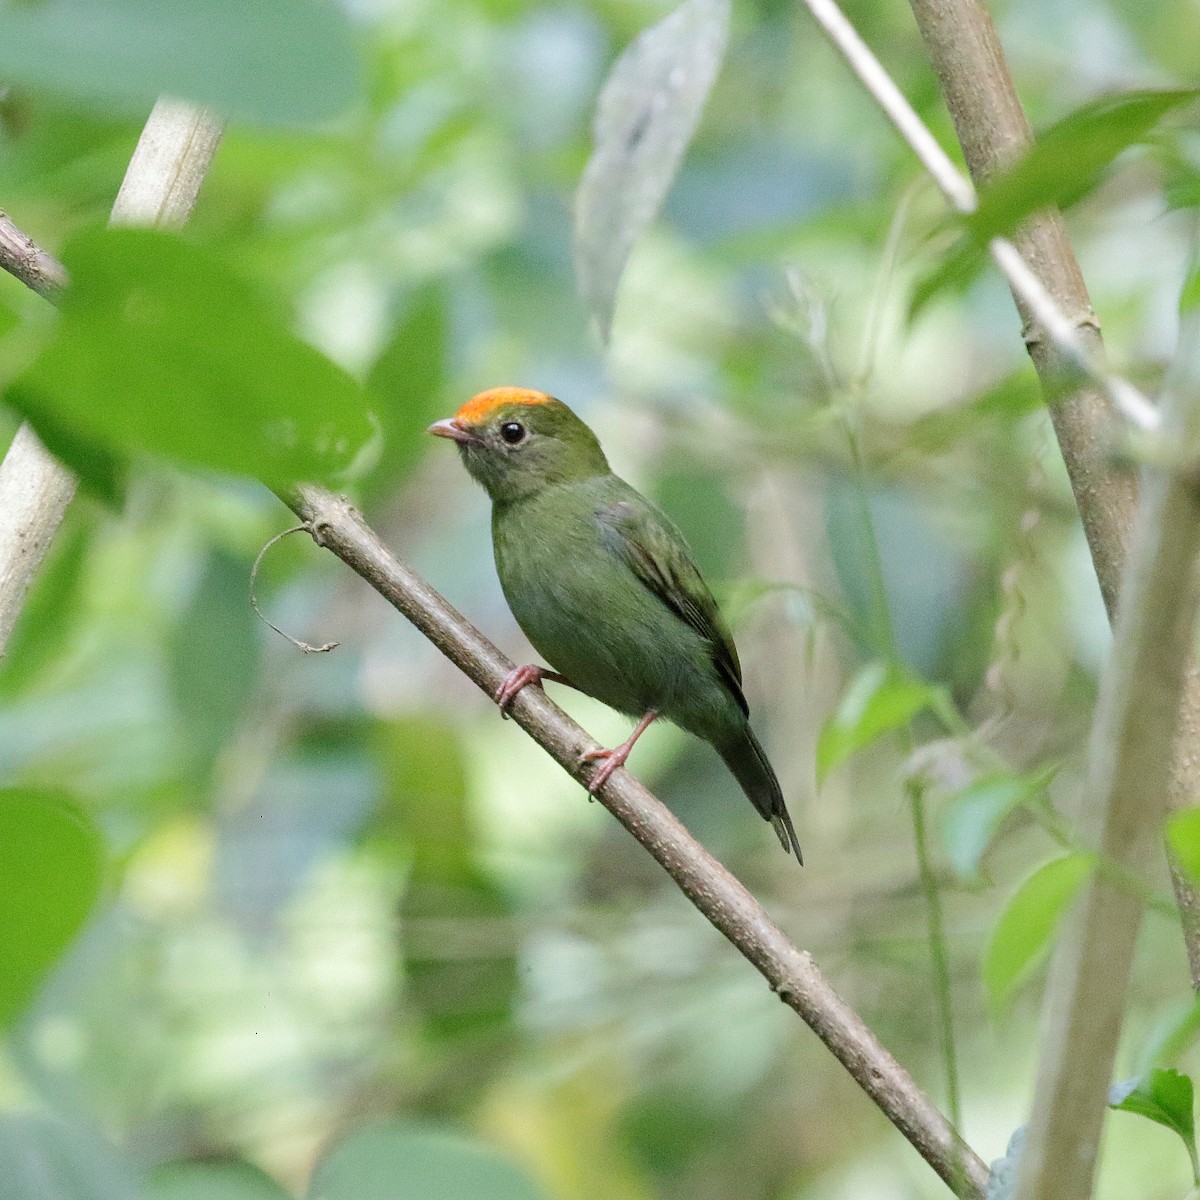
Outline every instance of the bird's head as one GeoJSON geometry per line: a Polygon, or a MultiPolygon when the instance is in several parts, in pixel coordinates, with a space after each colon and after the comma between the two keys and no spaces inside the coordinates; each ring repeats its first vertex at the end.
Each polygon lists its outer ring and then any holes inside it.
{"type": "Polygon", "coordinates": [[[468,472],[485,488],[494,502],[509,502],[537,492],[546,486],[608,474],[609,465],[595,435],[564,403],[542,392],[516,387],[496,387],[472,397],[450,418],[436,422],[427,431],[456,441],[468,472]]]}

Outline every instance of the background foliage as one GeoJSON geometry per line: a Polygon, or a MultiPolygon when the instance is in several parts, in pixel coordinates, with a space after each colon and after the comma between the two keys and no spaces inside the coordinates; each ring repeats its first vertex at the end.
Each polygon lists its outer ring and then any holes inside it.
{"type": "MultiPolygon", "coordinates": [[[[647,734],[633,765],[708,846],[745,878],[939,1102],[948,1092],[909,802],[928,812],[932,878],[944,904],[965,1133],[985,1159],[1000,1157],[1032,1094],[1039,965],[1063,907],[1092,864],[1074,845],[1071,821],[1107,622],[1008,295],[989,273],[946,271],[959,243],[931,186],[799,8],[772,0],[735,5],[726,59],[663,213],[631,253],[604,351],[576,291],[571,215],[598,90],[618,52],[671,6],[634,0],[356,0],[345,9],[255,0],[59,0],[0,11],[0,202],[77,280],[61,319],[13,280],[0,280],[4,432],[28,412],[85,479],[0,672],[0,1021],[0,1171],[20,1199],[267,1200],[479,1195],[504,1200],[932,1197],[942,1188],[809,1035],[594,804],[372,593],[299,537],[270,551],[258,592],[273,621],[334,653],[306,658],[259,623],[246,602],[250,563],[288,514],[249,474],[316,474],[352,491],[393,546],[520,661],[531,654],[503,605],[490,562],[486,505],[448,449],[421,432],[479,388],[512,381],[564,396],[596,427],[616,467],[678,518],[736,625],[756,721],[783,778],[809,863],[797,872],[706,749],[666,727],[647,734]],[[150,100],[173,83],[234,115],[186,235],[99,234],[150,100]],[[254,441],[280,404],[296,423],[296,458],[254,441]]],[[[1153,390],[1171,348],[1198,181],[1187,107],[1130,129],[1128,107],[1060,145],[1058,185],[1082,163],[1093,186],[1066,197],[1040,170],[995,205],[1001,222],[1051,194],[1077,201],[1069,220],[1113,356],[1153,390]]],[[[1024,102],[1043,127],[1111,90],[1189,85],[1198,16],[1189,2],[1010,1],[995,8],[1024,102]]],[[[1122,1071],[1187,1063],[1194,1027],[1184,959],[1165,879],[1139,958],[1122,1071]]],[[[1119,1114],[1110,1121],[1100,1196],[1180,1196],[1192,1173],[1169,1129],[1119,1114]]],[[[862,0],[847,11],[947,146],[954,143],[906,6],[862,0]]],[[[570,693],[561,700],[604,741],[624,737],[625,721],[570,693]]],[[[1163,1072],[1124,1105],[1144,1112],[1181,1091],[1163,1072]]]]}

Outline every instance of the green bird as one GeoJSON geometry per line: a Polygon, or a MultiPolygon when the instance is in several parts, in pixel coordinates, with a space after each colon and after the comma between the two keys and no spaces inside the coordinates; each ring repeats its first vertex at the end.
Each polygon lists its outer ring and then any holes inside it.
{"type": "Polygon", "coordinates": [[[785,851],[802,863],[801,850],[777,777],[751,728],[735,645],[680,530],[661,510],[613,473],[596,436],[564,403],[542,392],[501,386],[476,395],[448,419],[433,423],[428,432],[456,441],[467,470],[491,496],[494,558],[505,597],[520,627],[554,670],[531,665],[516,668],[504,681],[495,696],[503,714],[521,689],[547,679],[571,686],[640,721],[629,738],[617,748],[591,751],[584,757],[600,761],[587,788],[594,795],[627,759],[634,744],[656,718],[663,716],[714,747],[763,818],[771,822],[785,851]]]}

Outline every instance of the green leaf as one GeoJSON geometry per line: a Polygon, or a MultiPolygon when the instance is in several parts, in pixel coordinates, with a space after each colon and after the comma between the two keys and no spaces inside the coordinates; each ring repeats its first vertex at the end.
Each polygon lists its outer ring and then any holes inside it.
{"type": "Polygon", "coordinates": [[[10,1025],[29,1003],[44,976],[78,932],[95,903],[99,891],[104,859],[104,848],[96,830],[66,798],[56,793],[19,789],[0,790],[0,1028],[10,1025]]]}
{"type": "Polygon", "coordinates": [[[188,750],[190,762],[204,775],[239,724],[258,678],[262,627],[249,602],[250,563],[217,551],[206,565],[192,599],[181,614],[168,642],[168,676],[181,728],[181,737],[188,750]]]}
{"type": "Polygon", "coordinates": [[[1200,883],[1200,808],[1188,808],[1172,814],[1167,821],[1166,830],[1168,842],[1180,866],[1193,881],[1200,883]]]}
{"type": "Polygon", "coordinates": [[[977,882],[983,856],[1002,823],[1013,810],[1044,792],[1051,774],[1046,772],[1024,775],[1002,772],[977,779],[957,793],[942,811],[940,824],[943,841],[951,864],[959,877],[969,882],[977,882]]]}
{"type": "Polygon", "coordinates": [[[816,760],[818,784],[853,754],[885,733],[905,727],[922,711],[937,707],[942,701],[941,690],[882,663],[874,663],[861,670],[845,693],[837,710],[822,729],[817,745],[816,760]]]}
{"type": "Polygon", "coordinates": [[[965,219],[968,231],[981,246],[995,237],[1011,233],[1027,216],[1051,206],[1069,207],[1095,188],[1104,169],[1125,149],[1144,140],[1160,119],[1173,109],[1200,96],[1198,88],[1131,92],[1104,97],[1085,105],[1039,134],[1033,147],[1009,168],[992,177],[981,191],[977,210],[965,219]]]}
{"type": "Polygon", "coordinates": [[[986,993],[993,1012],[999,1013],[1005,1009],[1018,988],[1026,982],[1047,956],[1062,917],[1094,867],[1094,856],[1083,853],[1072,853],[1047,862],[1024,881],[1006,906],[986,948],[982,965],[982,975],[986,993]]]}
{"type": "Polygon", "coordinates": [[[630,250],[659,211],[697,127],[707,96],[724,59],[730,16],[730,0],[688,0],[639,36],[616,61],[598,99],[594,128],[595,147],[585,169],[575,201],[575,261],[580,293],[606,342],[610,333],[616,293],[630,250]]]}
{"type": "Polygon", "coordinates": [[[156,1169],[144,1189],[144,1200],[292,1200],[291,1194],[259,1169],[242,1161],[223,1162],[184,1162],[167,1164],[156,1169]]]}
{"type": "Polygon", "coordinates": [[[209,106],[225,114],[267,124],[299,125],[325,121],[344,112],[361,92],[360,68],[350,22],[339,5],[321,0],[46,0],[36,4],[8,4],[0,9],[0,74],[11,84],[42,88],[85,102],[105,104],[124,111],[147,106],[162,93],[209,106]]]}
{"type": "Polygon", "coordinates": [[[384,1122],[356,1132],[335,1147],[315,1171],[309,1194],[310,1200],[398,1200],[409,1197],[426,1200],[545,1200],[544,1192],[515,1165],[489,1147],[463,1135],[402,1122],[384,1122]]]}
{"type": "Polygon", "coordinates": [[[1193,1083],[1190,1077],[1174,1069],[1155,1068],[1147,1073],[1115,1085],[1110,1089],[1109,1104],[1114,1110],[1135,1113],[1176,1132],[1184,1143],[1193,1167],[1193,1176],[1200,1176],[1195,1136],[1193,1083]]]}
{"type": "Polygon", "coordinates": [[[978,277],[987,262],[986,246],[994,237],[1010,235],[1024,219],[1051,206],[1069,207],[1094,190],[1104,171],[1122,151],[1144,140],[1164,114],[1200,95],[1200,89],[1131,92],[1101,98],[1087,104],[1038,134],[1035,144],[1009,168],[994,175],[980,191],[977,209],[962,220],[966,236],[949,249],[938,266],[916,285],[909,307],[909,318],[913,320],[932,299],[946,290],[962,291],[978,277]]]}
{"type": "Polygon", "coordinates": [[[495,934],[513,914],[506,896],[476,863],[465,758],[454,729],[426,718],[412,718],[379,725],[377,741],[384,784],[383,806],[371,833],[406,843],[412,858],[401,908],[404,979],[407,997],[434,1036],[445,1041],[476,1037],[508,1024],[519,989],[516,944],[495,934]],[[456,929],[455,949],[447,953],[444,930],[456,929]]]}
{"type": "Polygon", "coordinates": [[[415,293],[370,373],[368,383],[383,430],[385,448],[381,461],[370,482],[376,487],[393,487],[414,466],[432,439],[424,435],[429,423],[447,415],[443,400],[449,337],[446,289],[433,284],[415,293]]]}
{"type": "Polygon", "coordinates": [[[72,634],[80,616],[82,586],[92,528],[81,506],[73,506],[52,545],[50,553],[33,586],[0,663],[0,696],[10,696],[35,686],[44,679],[49,668],[72,642],[72,634]]]}
{"type": "Polygon", "coordinates": [[[131,1170],[114,1148],[87,1129],[41,1113],[25,1112],[0,1113],[0,1173],[5,1200],[143,1200],[131,1170]]]}
{"type": "Polygon", "coordinates": [[[62,255],[72,275],[54,338],[9,389],[8,397],[60,451],[67,433],[66,458],[81,469],[80,446],[118,457],[147,451],[198,466],[254,476],[281,488],[297,481],[328,480],[345,472],[373,436],[364,392],[345,372],[293,334],[258,293],[239,278],[219,253],[156,230],[88,230],[73,238],[62,255]]]}

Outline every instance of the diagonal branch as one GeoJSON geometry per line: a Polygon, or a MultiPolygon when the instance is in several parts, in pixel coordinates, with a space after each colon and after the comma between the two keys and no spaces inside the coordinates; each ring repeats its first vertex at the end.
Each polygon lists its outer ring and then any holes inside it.
{"type": "MultiPolygon", "coordinates": [[[[27,422],[19,428],[0,466],[0,655],[12,633],[29,589],[77,487],[74,474],[50,455],[27,422]]],[[[221,133],[210,114],[178,101],[159,99],[145,124],[111,213],[111,224],[144,224],[181,225],[187,220],[221,133]]],[[[38,293],[53,301],[66,282],[66,271],[4,217],[0,219],[0,264],[38,293]]]]}
{"type": "MultiPolygon", "coordinates": [[[[956,1194],[966,1200],[981,1200],[987,1184],[988,1169],[856,1013],[833,989],[809,955],[794,946],[745,887],[695,841],[669,810],[627,771],[617,771],[597,797],[657,860],[700,911],[756,967],[783,1001],[801,1016],[871,1098],[956,1194]]],[[[429,586],[389,551],[346,500],[315,487],[303,486],[285,500],[317,542],[335,553],[402,613],[477,685],[491,696],[514,665],[429,586]]],[[[538,689],[524,689],[510,710],[517,723],[577,779],[585,778],[580,755],[597,744],[538,689]]],[[[19,274],[1,245],[0,268],[19,274]]]]}
{"type": "MultiPolygon", "coordinates": [[[[618,770],[596,797],[659,862],[698,909],[766,979],[774,992],[808,1024],[868,1095],[959,1197],[983,1197],[988,1170],[857,1014],[834,990],[809,955],[793,946],[752,894],[696,841],[662,803],[627,771],[618,770]]],[[[393,555],[347,501],[316,487],[304,486],[285,500],[318,542],[338,556],[396,608],[487,694],[492,695],[514,665],[413,571],[393,555]]],[[[517,723],[573,776],[583,782],[591,768],[583,766],[579,755],[597,744],[538,689],[528,688],[519,693],[510,710],[517,723]]]]}

